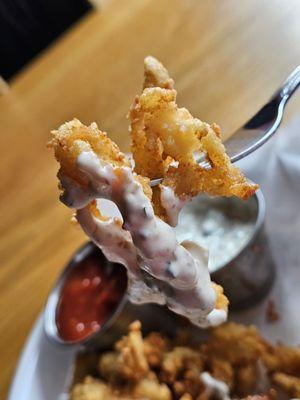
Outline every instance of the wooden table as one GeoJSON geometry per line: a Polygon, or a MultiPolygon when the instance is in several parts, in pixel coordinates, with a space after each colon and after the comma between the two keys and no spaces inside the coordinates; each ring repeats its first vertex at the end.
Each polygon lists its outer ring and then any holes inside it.
{"type": "MultiPolygon", "coordinates": [[[[190,109],[192,113],[207,121],[216,121],[222,126],[225,138],[256,111],[268,98],[281,81],[300,61],[300,26],[299,22],[300,0],[243,0],[165,0],[161,1],[147,0],[105,1],[101,10],[90,14],[23,71],[11,84],[11,90],[0,97],[1,191],[0,253],[1,257],[0,282],[0,357],[2,365],[0,377],[0,399],[4,398],[22,346],[36,318],[41,311],[48,293],[59,272],[74,250],[86,240],[82,232],[69,223],[71,212],[59,203],[56,176],[57,166],[50,151],[45,146],[51,129],[75,116],[87,124],[94,120],[103,128],[127,151],[129,140],[125,115],[133,97],[140,90],[142,79],[143,57],[148,54],[155,55],[165,63],[175,80],[178,91],[178,102],[190,109]]],[[[289,106],[288,119],[300,104],[298,96],[289,106]]]]}

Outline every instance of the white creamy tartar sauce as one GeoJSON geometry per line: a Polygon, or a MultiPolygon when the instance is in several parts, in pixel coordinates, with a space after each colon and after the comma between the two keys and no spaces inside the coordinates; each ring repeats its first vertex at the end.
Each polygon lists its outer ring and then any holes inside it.
{"type": "Polygon", "coordinates": [[[202,195],[196,198],[186,205],[179,216],[179,222],[175,229],[177,237],[179,241],[192,240],[208,250],[209,254],[208,268],[210,272],[213,272],[228,262],[239,253],[252,237],[254,231],[257,212],[257,206],[254,199],[252,198],[246,202],[235,198],[212,198],[202,195]]]}
{"type": "Polygon", "coordinates": [[[201,381],[202,381],[205,386],[205,387],[207,394],[216,396],[214,397],[221,400],[230,400],[229,394],[230,392],[228,385],[221,381],[213,377],[210,373],[206,372],[202,372],[200,376],[201,381]]]}

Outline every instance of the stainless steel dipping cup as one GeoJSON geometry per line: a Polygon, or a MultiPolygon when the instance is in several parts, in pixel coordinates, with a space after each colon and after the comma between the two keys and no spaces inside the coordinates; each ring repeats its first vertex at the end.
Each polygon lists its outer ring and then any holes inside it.
{"type": "MultiPolygon", "coordinates": [[[[242,247],[238,248],[234,256],[225,263],[220,265],[210,273],[213,281],[223,286],[224,292],[229,299],[231,309],[244,309],[252,306],[261,300],[267,294],[271,287],[275,276],[275,267],[271,255],[265,231],[265,200],[260,189],[249,200],[245,201],[235,198],[218,197],[214,198],[202,195],[195,198],[192,202],[199,202],[204,201],[208,208],[213,206],[217,203],[218,207],[227,215],[227,218],[237,218],[239,213],[241,218],[247,218],[248,214],[253,224],[253,228],[249,237],[242,247]]],[[[182,211],[182,213],[189,212],[188,204],[182,211]]]]}
{"type": "MultiPolygon", "coordinates": [[[[79,265],[88,256],[95,253],[99,253],[99,257],[103,257],[101,250],[96,247],[93,243],[88,242],[77,251],[66,266],[58,279],[49,296],[44,311],[44,330],[46,335],[50,341],[61,346],[69,347],[74,346],[80,348],[85,348],[106,349],[111,347],[115,341],[128,331],[128,325],[135,320],[140,320],[142,324],[144,334],[153,330],[159,330],[163,328],[164,332],[170,335],[174,334],[174,327],[188,324],[187,320],[178,316],[171,312],[165,307],[153,304],[139,305],[132,304],[128,299],[126,291],[117,306],[106,321],[97,331],[86,338],[79,341],[67,341],[61,338],[58,331],[56,321],[56,314],[62,288],[70,272],[79,265]]],[[[102,266],[106,269],[109,265],[115,268],[125,268],[121,265],[117,264],[113,264],[108,262],[102,266]]]]}

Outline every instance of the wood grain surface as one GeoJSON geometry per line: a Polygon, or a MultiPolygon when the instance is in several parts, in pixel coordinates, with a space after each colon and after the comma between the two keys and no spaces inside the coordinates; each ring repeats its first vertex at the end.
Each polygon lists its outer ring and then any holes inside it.
{"type": "MultiPolygon", "coordinates": [[[[261,106],[293,68],[300,63],[300,26],[299,22],[300,0],[165,0],[136,0],[118,1],[106,0],[102,7],[84,19],[30,65],[11,83],[10,88],[0,98],[0,172],[1,197],[0,244],[0,357],[1,361],[0,398],[4,400],[22,346],[36,318],[41,311],[48,293],[58,274],[74,250],[86,240],[82,232],[69,223],[71,212],[59,203],[56,177],[57,165],[51,153],[45,146],[51,129],[75,116],[85,123],[96,121],[126,151],[129,143],[126,114],[134,96],[141,88],[143,59],[148,53],[158,57],[168,68],[176,82],[179,104],[187,107],[194,115],[210,122],[214,121],[222,125],[225,139],[261,106]]],[[[300,105],[299,96],[289,104],[287,118],[291,118],[300,105]]]]}

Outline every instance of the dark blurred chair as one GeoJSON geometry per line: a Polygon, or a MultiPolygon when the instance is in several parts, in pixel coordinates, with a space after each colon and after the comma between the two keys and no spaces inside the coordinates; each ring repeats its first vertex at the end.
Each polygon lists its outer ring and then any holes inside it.
{"type": "Polygon", "coordinates": [[[17,72],[29,61],[76,21],[93,8],[87,0],[0,0],[0,76],[6,80],[10,79],[13,75],[17,72]]]}

